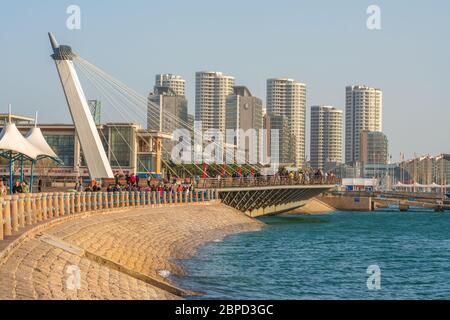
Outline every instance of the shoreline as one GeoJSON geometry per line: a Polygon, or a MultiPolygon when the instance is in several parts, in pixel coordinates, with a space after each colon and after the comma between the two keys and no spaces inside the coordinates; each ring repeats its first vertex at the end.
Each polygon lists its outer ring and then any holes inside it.
{"type": "Polygon", "coordinates": [[[152,300],[179,299],[184,295],[196,294],[179,288],[166,278],[173,275],[186,277],[186,271],[177,261],[193,258],[200,248],[206,244],[233,234],[260,230],[264,227],[263,223],[236,210],[216,202],[194,205],[177,205],[163,208],[131,209],[127,211],[82,217],[40,230],[17,245],[0,266],[0,296],[0,300],[21,299],[82,299],[148,299],[152,300]],[[79,274],[79,282],[75,289],[67,285],[73,278],[68,270],[76,270],[79,274]]]}

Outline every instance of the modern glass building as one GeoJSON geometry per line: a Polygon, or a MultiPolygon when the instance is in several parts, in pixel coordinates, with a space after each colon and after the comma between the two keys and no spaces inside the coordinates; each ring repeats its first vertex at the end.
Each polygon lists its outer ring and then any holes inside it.
{"type": "MultiPolygon", "coordinates": [[[[109,123],[97,126],[102,142],[114,173],[124,174],[156,172],[157,165],[156,148],[156,139],[170,139],[169,135],[155,131],[142,129],[139,124],[127,123],[109,123]]],[[[39,161],[36,167],[36,176],[46,176],[57,179],[73,180],[76,177],[89,177],[89,172],[84,161],[81,146],[76,134],[75,126],[71,124],[43,124],[38,126],[40,127],[46,140],[50,146],[64,163],[62,166],[56,166],[53,162],[39,161]]],[[[28,123],[18,124],[19,129],[24,135],[33,125],[28,123]]],[[[0,174],[7,174],[7,169],[5,165],[0,168],[0,174]]]]}
{"type": "Polygon", "coordinates": [[[133,162],[135,146],[135,139],[134,135],[135,129],[133,126],[125,125],[121,125],[117,126],[111,126],[107,127],[109,140],[108,157],[112,166],[113,165],[120,167],[131,167],[133,162]]]}
{"type": "Polygon", "coordinates": [[[101,101],[97,100],[89,100],[88,103],[89,108],[92,115],[95,123],[96,125],[100,125],[101,124],[101,120],[102,106],[101,101]]]}
{"type": "Polygon", "coordinates": [[[74,166],[75,163],[74,158],[75,136],[66,134],[49,134],[44,132],[44,137],[53,150],[59,157],[63,162],[65,166],[74,166]]]}

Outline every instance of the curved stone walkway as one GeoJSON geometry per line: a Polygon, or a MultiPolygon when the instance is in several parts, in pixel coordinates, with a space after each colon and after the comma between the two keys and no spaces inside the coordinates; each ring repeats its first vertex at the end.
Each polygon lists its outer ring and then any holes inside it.
{"type": "Polygon", "coordinates": [[[145,279],[153,279],[162,284],[170,284],[162,275],[169,273],[182,274],[182,270],[174,263],[174,259],[189,258],[203,243],[227,236],[227,234],[261,229],[261,223],[223,205],[222,204],[183,205],[161,208],[134,209],[130,211],[96,215],[71,221],[52,227],[25,241],[17,247],[0,267],[0,299],[178,299],[179,296],[162,289],[163,287],[145,279]],[[90,254],[77,254],[77,249],[90,254]],[[52,239],[46,242],[44,238],[52,239]]]}

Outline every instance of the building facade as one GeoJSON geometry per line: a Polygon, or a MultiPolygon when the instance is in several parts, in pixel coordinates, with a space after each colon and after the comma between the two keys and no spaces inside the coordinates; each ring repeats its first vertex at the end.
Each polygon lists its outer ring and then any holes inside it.
{"type": "Polygon", "coordinates": [[[416,183],[424,185],[429,185],[433,184],[440,185],[450,185],[450,154],[442,154],[435,156],[428,155],[401,162],[400,165],[400,174],[399,181],[405,184],[409,184],[416,183]]]}
{"type": "MultiPolygon", "coordinates": [[[[272,116],[282,116],[286,118],[289,126],[291,139],[290,143],[291,149],[290,151],[294,159],[294,165],[299,167],[305,164],[305,155],[306,119],[306,86],[303,84],[293,79],[282,78],[267,79],[267,112],[272,116]]],[[[286,151],[280,151],[280,155],[286,153],[286,151]]]]}
{"type": "Polygon", "coordinates": [[[385,134],[381,132],[363,130],[360,134],[360,162],[364,164],[370,165],[372,164],[383,165],[387,164],[389,160],[388,145],[388,140],[385,134]]]}
{"type": "Polygon", "coordinates": [[[264,117],[264,129],[266,129],[266,151],[269,157],[271,157],[271,162],[275,164],[274,153],[277,152],[278,154],[278,164],[284,166],[292,166],[295,161],[293,153],[292,154],[293,146],[292,141],[296,140],[292,136],[290,128],[289,121],[287,117],[282,115],[272,114],[267,113],[264,117]],[[272,139],[272,130],[278,130],[278,139],[272,139]]]}
{"type": "Polygon", "coordinates": [[[345,122],[345,162],[349,164],[360,161],[360,143],[361,131],[365,130],[382,132],[382,91],[379,89],[359,85],[357,86],[350,86],[346,87],[346,99],[345,122]]]}
{"type": "Polygon", "coordinates": [[[250,161],[250,150],[257,159],[255,160],[258,161],[259,153],[259,137],[261,130],[263,127],[263,112],[262,99],[252,96],[251,92],[244,86],[235,86],[233,94],[228,96],[226,100],[225,130],[229,129],[236,132],[236,139],[234,142],[235,146],[245,145],[245,155],[246,161],[250,161]],[[251,128],[256,135],[256,139],[239,135],[239,130],[242,130],[247,133],[251,128]]]}
{"type": "Polygon", "coordinates": [[[310,166],[314,169],[319,169],[323,170],[327,167],[327,163],[342,163],[342,129],[343,111],[331,106],[311,106],[311,127],[310,150],[310,166]]]}
{"type": "Polygon", "coordinates": [[[96,125],[100,125],[101,124],[101,120],[102,106],[101,101],[97,100],[88,100],[88,105],[91,113],[93,117],[94,121],[96,125]]]}
{"type": "Polygon", "coordinates": [[[450,154],[442,154],[437,156],[433,159],[435,159],[433,169],[433,179],[436,184],[443,185],[450,185],[450,154]]]}
{"type": "MultiPolygon", "coordinates": [[[[168,136],[155,131],[149,131],[141,128],[140,124],[126,123],[109,123],[97,126],[98,131],[109,161],[114,173],[124,174],[156,172],[157,166],[156,160],[157,140],[170,138],[168,136]]],[[[35,172],[36,176],[52,180],[60,180],[75,181],[74,179],[78,177],[89,178],[89,172],[84,160],[80,143],[77,137],[75,126],[72,124],[43,124],[39,126],[48,144],[63,162],[63,165],[58,165],[52,161],[48,160],[41,160],[36,163],[35,172]]],[[[18,129],[25,135],[34,124],[18,124],[18,129]]],[[[1,167],[1,174],[8,174],[6,165],[1,167]]],[[[29,175],[28,170],[25,174],[29,175]]]]}
{"type": "Polygon", "coordinates": [[[234,78],[230,76],[225,75],[221,72],[202,71],[196,73],[195,118],[196,121],[202,121],[202,130],[216,129],[223,133],[225,132],[225,119],[226,99],[228,95],[233,94],[234,78]]]}
{"type": "Polygon", "coordinates": [[[188,103],[185,97],[177,95],[170,87],[155,87],[155,91],[148,96],[147,117],[147,129],[159,131],[169,134],[172,134],[175,129],[183,129],[188,127],[188,103]]]}
{"type": "Polygon", "coordinates": [[[170,88],[174,91],[176,95],[181,96],[185,96],[186,88],[186,82],[181,76],[172,74],[157,74],[155,78],[155,87],[168,87],[170,88]]]}
{"type": "MultiPolygon", "coordinates": [[[[162,132],[169,135],[173,135],[173,132],[178,129],[190,129],[188,121],[188,102],[184,95],[178,95],[171,87],[161,86],[155,86],[154,91],[148,95],[147,112],[147,129],[162,132]]],[[[169,160],[171,157],[171,151],[176,142],[169,140],[164,140],[162,144],[162,155],[165,160],[169,160]]]]}

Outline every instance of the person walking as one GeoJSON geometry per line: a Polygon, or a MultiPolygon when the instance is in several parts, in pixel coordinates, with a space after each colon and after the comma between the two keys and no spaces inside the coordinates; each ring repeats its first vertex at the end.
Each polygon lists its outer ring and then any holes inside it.
{"type": "Polygon", "coordinates": [[[25,181],[23,181],[22,184],[22,193],[29,193],[29,186],[27,182],[25,181]]]}
{"type": "Polygon", "coordinates": [[[130,176],[129,180],[129,184],[130,186],[134,186],[136,182],[136,177],[134,173],[130,176]]]}
{"type": "Polygon", "coordinates": [[[1,197],[6,196],[8,192],[7,191],[6,185],[5,184],[3,180],[0,180],[0,195],[1,197]]]}
{"type": "Polygon", "coordinates": [[[19,181],[16,181],[15,184],[12,189],[12,193],[15,194],[22,193],[23,191],[22,192],[22,187],[19,181]]]}
{"type": "Polygon", "coordinates": [[[43,190],[43,184],[42,179],[39,179],[38,182],[38,191],[40,194],[43,190]]]}

